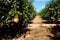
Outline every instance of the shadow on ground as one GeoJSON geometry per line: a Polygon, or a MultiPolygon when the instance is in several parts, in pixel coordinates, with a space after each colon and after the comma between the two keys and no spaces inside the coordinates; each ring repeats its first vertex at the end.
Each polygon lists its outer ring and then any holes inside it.
{"type": "Polygon", "coordinates": [[[60,24],[60,21],[55,22],[57,21],[48,20],[42,23],[51,24],[60,24]]]}
{"type": "Polygon", "coordinates": [[[49,20],[45,22],[42,23],[49,24],[55,24],[57,25],[49,29],[50,31],[54,36],[47,36],[51,38],[51,40],[60,40],[60,24],[59,26],[60,22],[60,21],[54,22],[56,21],[49,20]]]}
{"type": "Polygon", "coordinates": [[[52,40],[60,40],[60,27],[57,23],[57,25],[50,29],[51,33],[55,36],[51,37],[52,40]]]}
{"type": "MultiPolygon", "coordinates": [[[[14,39],[12,38],[16,37],[20,35],[21,37],[22,34],[26,34],[27,31],[31,31],[25,27],[19,24],[22,24],[20,23],[15,23],[11,22],[15,25],[11,26],[11,24],[10,26],[4,25],[4,26],[0,28],[0,40],[5,39],[5,40],[8,39],[14,39]]],[[[12,23],[8,23],[10,24],[12,23]]]]}

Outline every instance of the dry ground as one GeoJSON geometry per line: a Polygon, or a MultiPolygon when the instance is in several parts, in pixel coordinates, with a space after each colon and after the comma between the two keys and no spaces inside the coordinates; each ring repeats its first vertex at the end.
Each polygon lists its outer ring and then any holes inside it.
{"type": "Polygon", "coordinates": [[[41,23],[46,20],[43,20],[40,16],[36,16],[32,21],[32,23],[27,25],[29,26],[26,28],[28,28],[32,31],[28,32],[27,33],[25,38],[22,36],[18,38],[12,40],[51,40],[50,37],[47,36],[53,36],[55,35],[51,34],[49,28],[51,28],[57,24],[47,24],[41,23]]]}

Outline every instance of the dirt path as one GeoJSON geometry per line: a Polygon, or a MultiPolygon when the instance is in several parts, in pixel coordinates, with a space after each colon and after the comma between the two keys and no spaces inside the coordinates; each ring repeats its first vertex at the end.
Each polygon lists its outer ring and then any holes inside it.
{"type": "Polygon", "coordinates": [[[36,16],[32,21],[33,23],[28,25],[27,29],[28,27],[31,31],[30,30],[30,35],[28,31],[25,38],[23,36],[19,38],[15,39],[18,40],[51,40],[50,37],[47,36],[52,36],[54,35],[50,33],[49,28],[52,28],[50,27],[55,26],[55,24],[51,25],[52,24],[47,24],[41,23],[44,21],[46,21],[41,18],[39,17],[41,16],[36,16]]]}

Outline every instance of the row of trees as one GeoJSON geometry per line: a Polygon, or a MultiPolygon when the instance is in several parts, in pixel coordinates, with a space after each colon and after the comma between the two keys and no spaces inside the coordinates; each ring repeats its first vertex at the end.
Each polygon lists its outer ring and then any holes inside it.
{"type": "Polygon", "coordinates": [[[46,8],[43,8],[39,14],[42,16],[40,17],[43,17],[45,19],[50,19],[44,23],[51,23],[49,24],[53,23],[57,25],[55,26],[50,29],[51,33],[55,36],[51,36],[51,39],[54,40],[60,40],[60,24],[59,26],[60,22],[60,21],[57,20],[60,19],[60,0],[52,0],[44,7],[46,8]],[[54,21],[54,22],[50,20],[53,19],[54,21]]]}
{"type": "Polygon", "coordinates": [[[28,23],[29,21],[35,17],[36,13],[36,12],[33,6],[32,5],[32,1],[26,0],[0,0],[0,22],[4,21],[3,20],[7,22],[9,21],[7,20],[11,20],[16,17],[19,17],[20,20],[23,25],[28,23]]]}
{"type": "Polygon", "coordinates": [[[46,19],[51,19],[51,17],[55,18],[57,18],[55,19],[60,18],[60,0],[51,0],[47,5],[46,3],[45,9],[44,7],[40,13],[41,16],[46,19]]]}
{"type": "MultiPolygon", "coordinates": [[[[32,0],[31,1],[29,0],[0,0],[0,22],[4,24],[5,22],[5,25],[3,25],[2,30],[0,32],[1,33],[0,38],[3,32],[5,35],[5,33],[8,34],[13,33],[12,35],[13,35],[17,32],[18,32],[19,29],[21,31],[21,28],[26,28],[27,24],[36,16],[36,12],[33,6],[32,5],[32,0]],[[12,21],[10,22],[8,21],[13,19],[16,18],[20,20],[18,21],[20,22],[16,23],[12,21]],[[6,23],[7,23],[7,24],[6,25],[6,23]],[[7,32],[8,32],[9,33],[7,33],[7,32]]],[[[16,20],[15,19],[15,21],[16,21],[16,20]]],[[[20,32],[20,33],[21,33],[22,32],[20,32]]]]}

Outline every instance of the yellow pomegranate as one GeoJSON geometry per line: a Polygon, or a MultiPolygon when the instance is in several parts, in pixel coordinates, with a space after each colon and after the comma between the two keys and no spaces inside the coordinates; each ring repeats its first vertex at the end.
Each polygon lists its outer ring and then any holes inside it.
{"type": "Polygon", "coordinates": [[[19,21],[19,18],[17,17],[12,20],[16,23],[20,22],[19,21]]]}

